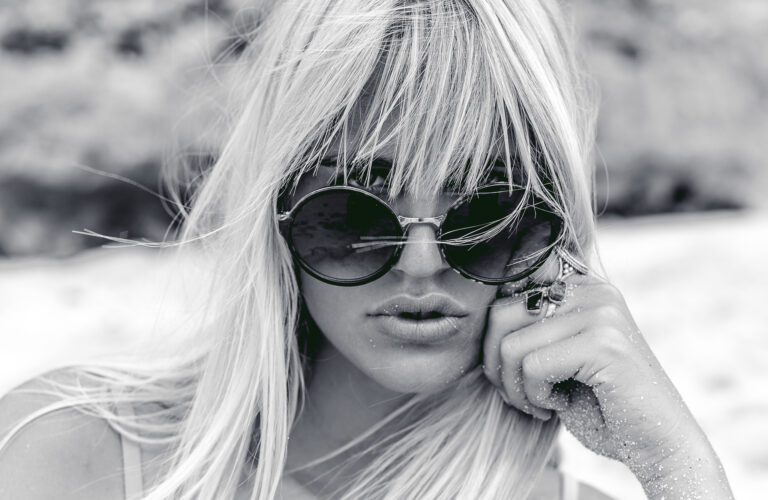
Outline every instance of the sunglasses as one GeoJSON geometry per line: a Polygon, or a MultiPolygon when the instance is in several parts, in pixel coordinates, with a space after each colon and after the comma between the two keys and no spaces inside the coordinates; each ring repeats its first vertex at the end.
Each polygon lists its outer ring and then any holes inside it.
{"type": "Polygon", "coordinates": [[[354,286],[369,283],[387,273],[398,260],[407,240],[408,228],[413,224],[430,224],[436,229],[436,240],[445,261],[464,277],[490,285],[520,280],[530,275],[545,261],[560,239],[562,222],[541,199],[521,188],[510,189],[509,184],[491,184],[482,187],[472,194],[461,197],[442,215],[436,217],[416,218],[397,215],[389,204],[367,190],[349,186],[333,186],[319,189],[301,198],[290,211],[277,214],[281,231],[295,259],[308,274],[326,283],[341,286],[354,286]]]}

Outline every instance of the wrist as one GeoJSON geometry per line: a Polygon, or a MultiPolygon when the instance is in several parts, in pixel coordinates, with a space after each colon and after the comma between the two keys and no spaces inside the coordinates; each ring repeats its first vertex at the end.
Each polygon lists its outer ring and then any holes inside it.
{"type": "Polygon", "coordinates": [[[657,460],[644,463],[633,463],[630,468],[642,485],[648,498],[652,500],[702,499],[723,500],[732,500],[733,496],[724,471],[719,459],[707,439],[703,435],[697,440],[681,440],[681,443],[667,448],[667,453],[657,460]]]}

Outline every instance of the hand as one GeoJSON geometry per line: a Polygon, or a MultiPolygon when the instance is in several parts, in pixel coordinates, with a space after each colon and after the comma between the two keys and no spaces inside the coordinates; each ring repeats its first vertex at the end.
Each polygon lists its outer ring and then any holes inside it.
{"type": "MultiPolygon", "coordinates": [[[[695,463],[696,473],[713,474],[710,470],[698,471],[703,462],[719,470],[728,494],[727,481],[707,440],[640,333],[619,291],[609,283],[591,276],[576,275],[568,278],[569,288],[565,303],[557,308],[551,317],[545,317],[544,311],[536,315],[529,314],[522,298],[508,297],[497,300],[491,305],[484,345],[484,372],[509,405],[538,418],[548,419],[554,411],[568,429],[586,447],[602,455],[622,461],[639,477],[650,497],[655,488],[671,493],[667,484],[672,477],[689,473],[695,463]]],[[[557,273],[556,259],[552,258],[536,279],[551,280],[557,273]]],[[[708,498],[732,498],[726,494],[712,497],[710,488],[708,498]]]]}

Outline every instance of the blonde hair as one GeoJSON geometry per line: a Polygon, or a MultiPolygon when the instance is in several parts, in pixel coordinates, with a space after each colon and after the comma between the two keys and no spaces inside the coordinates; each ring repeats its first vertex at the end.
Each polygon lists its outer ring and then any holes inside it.
{"type": "MultiPolygon", "coordinates": [[[[489,163],[500,149],[510,175],[524,179],[524,188],[544,199],[565,220],[564,243],[572,253],[589,261],[594,233],[590,165],[594,108],[574,58],[570,31],[555,0],[290,0],[270,3],[235,68],[228,136],[217,161],[197,191],[180,241],[198,242],[216,273],[212,282],[215,331],[203,329],[171,363],[77,367],[78,383],[55,385],[70,396],[58,406],[76,406],[107,419],[121,434],[144,443],[172,446],[166,474],[145,498],[232,498],[244,470],[253,476],[253,499],[273,498],[283,475],[289,433],[301,407],[305,363],[296,335],[300,325],[299,292],[289,251],[277,228],[276,214],[279,198],[297,177],[314,169],[334,142],[340,143],[339,165],[370,164],[384,145],[395,146],[390,193],[437,191],[447,184],[468,194],[484,181],[489,163]],[[155,405],[156,410],[129,419],[114,412],[113,402],[155,405]],[[395,125],[384,129],[388,117],[395,125]]],[[[549,455],[558,427],[557,421],[542,422],[506,408],[477,369],[454,387],[437,394],[415,394],[399,411],[354,442],[375,458],[335,498],[526,498],[549,455]],[[385,427],[393,431],[376,443],[365,441],[385,427]]]]}

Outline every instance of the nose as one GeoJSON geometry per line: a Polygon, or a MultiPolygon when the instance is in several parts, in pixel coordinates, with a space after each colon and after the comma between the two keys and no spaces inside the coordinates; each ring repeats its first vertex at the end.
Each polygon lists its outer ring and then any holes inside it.
{"type": "Polygon", "coordinates": [[[407,229],[407,237],[397,262],[393,268],[411,277],[418,278],[427,278],[435,275],[449,268],[438,247],[436,233],[437,229],[432,223],[410,223],[407,229]]]}

